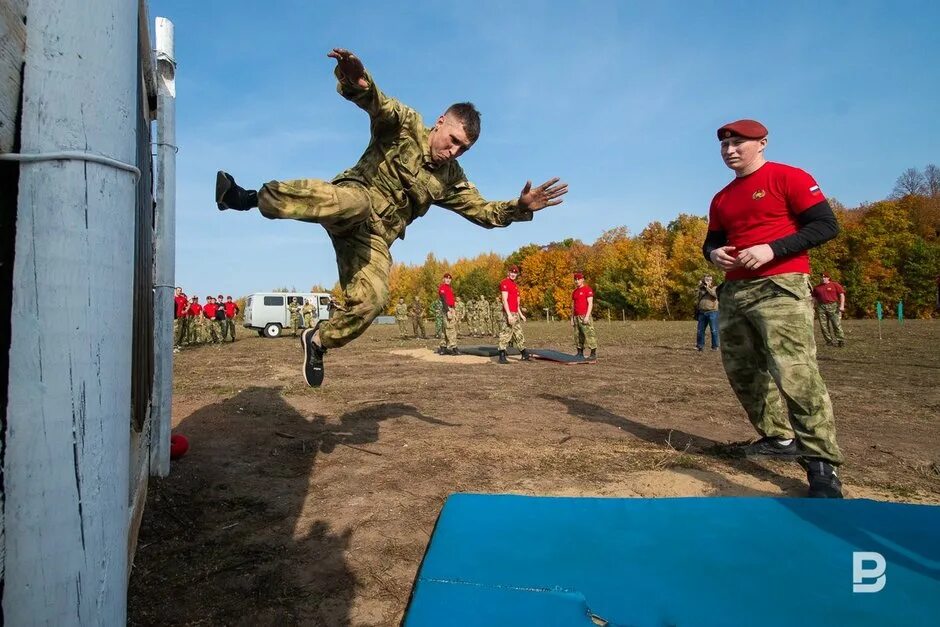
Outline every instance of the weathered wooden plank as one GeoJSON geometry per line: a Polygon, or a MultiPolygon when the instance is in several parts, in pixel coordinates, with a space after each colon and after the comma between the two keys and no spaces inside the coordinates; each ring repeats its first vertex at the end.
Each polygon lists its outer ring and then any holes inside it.
{"type": "Polygon", "coordinates": [[[21,93],[21,71],[26,42],[26,29],[24,21],[29,0],[0,0],[0,152],[11,152],[15,139],[15,121],[21,93]]]}

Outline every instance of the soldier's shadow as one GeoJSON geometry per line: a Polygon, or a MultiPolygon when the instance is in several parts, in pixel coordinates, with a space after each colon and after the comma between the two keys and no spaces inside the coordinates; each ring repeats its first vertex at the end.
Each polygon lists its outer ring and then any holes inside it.
{"type": "Polygon", "coordinates": [[[173,432],[185,434],[192,445],[188,455],[173,464],[169,478],[151,481],[129,592],[129,623],[134,624],[186,624],[199,621],[215,624],[283,625],[288,624],[350,625],[350,612],[359,582],[346,561],[353,529],[333,529],[326,519],[317,519],[316,509],[305,505],[310,497],[310,477],[318,456],[331,454],[338,445],[369,451],[366,445],[378,442],[381,421],[407,415],[434,425],[450,424],[421,414],[415,407],[395,402],[366,407],[341,415],[338,425],[321,416],[306,418],[283,399],[278,388],[253,387],[223,401],[203,407],[184,419],[173,432]]]}
{"type": "Polygon", "coordinates": [[[614,413],[599,405],[573,398],[549,394],[540,394],[541,398],[558,402],[565,405],[569,414],[583,420],[615,426],[639,439],[658,446],[669,446],[679,451],[686,451],[707,456],[738,471],[749,474],[759,479],[771,482],[787,494],[800,495],[806,489],[800,481],[777,473],[759,464],[735,455],[731,446],[708,438],[676,429],[653,427],[614,413]]]}

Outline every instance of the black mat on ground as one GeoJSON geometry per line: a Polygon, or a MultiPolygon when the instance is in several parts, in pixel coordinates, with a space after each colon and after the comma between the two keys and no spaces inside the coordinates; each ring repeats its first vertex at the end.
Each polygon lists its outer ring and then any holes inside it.
{"type": "MultiPolygon", "coordinates": [[[[475,346],[465,346],[459,345],[458,349],[461,354],[472,355],[487,357],[494,357],[499,354],[498,347],[494,346],[479,345],[475,346]]],[[[511,347],[507,349],[507,355],[518,355],[519,351],[516,349],[511,347]]]]}
{"type": "Polygon", "coordinates": [[[569,354],[558,351],[546,349],[529,349],[529,352],[533,358],[561,363],[566,365],[587,364],[593,364],[597,361],[583,357],[578,357],[577,355],[569,354]]]}

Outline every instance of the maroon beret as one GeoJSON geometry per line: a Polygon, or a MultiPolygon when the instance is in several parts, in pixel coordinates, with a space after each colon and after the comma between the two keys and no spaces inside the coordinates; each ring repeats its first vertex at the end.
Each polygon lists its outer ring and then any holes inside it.
{"type": "Polygon", "coordinates": [[[443,276],[443,278],[452,278],[451,274],[449,273],[445,273],[443,276]]]}
{"type": "Polygon", "coordinates": [[[508,272],[513,273],[517,273],[517,275],[520,271],[518,266],[517,265],[513,265],[509,267],[508,272]]]}
{"type": "Polygon", "coordinates": [[[762,139],[768,135],[768,130],[764,125],[755,120],[743,119],[726,124],[719,128],[717,134],[720,141],[731,137],[736,136],[748,139],[762,139]]]}
{"type": "Polygon", "coordinates": [[[579,272],[575,272],[573,276],[574,280],[583,279],[584,277],[583,273],[579,272]]]}

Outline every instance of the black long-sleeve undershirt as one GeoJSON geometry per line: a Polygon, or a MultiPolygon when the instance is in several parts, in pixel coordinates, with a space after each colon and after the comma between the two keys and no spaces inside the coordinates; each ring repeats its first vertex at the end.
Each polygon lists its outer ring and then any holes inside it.
{"type": "MultiPolygon", "coordinates": [[[[778,239],[768,243],[772,250],[775,258],[787,257],[820,245],[836,237],[839,231],[837,219],[828,201],[824,200],[796,215],[796,220],[800,226],[797,233],[778,239]]],[[[727,235],[725,231],[719,230],[710,230],[707,234],[702,250],[704,257],[711,261],[710,255],[712,251],[727,244],[727,235]]]]}

